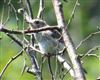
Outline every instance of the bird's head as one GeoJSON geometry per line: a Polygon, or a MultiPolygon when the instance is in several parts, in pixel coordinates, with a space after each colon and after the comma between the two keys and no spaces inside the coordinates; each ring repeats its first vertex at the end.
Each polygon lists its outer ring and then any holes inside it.
{"type": "Polygon", "coordinates": [[[46,22],[40,19],[33,19],[32,24],[33,29],[34,28],[38,28],[45,27],[47,25],[46,22]]]}

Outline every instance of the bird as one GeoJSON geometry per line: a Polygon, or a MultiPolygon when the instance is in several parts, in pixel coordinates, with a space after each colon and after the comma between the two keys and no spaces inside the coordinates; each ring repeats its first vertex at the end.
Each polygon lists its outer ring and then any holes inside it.
{"type": "MultiPolygon", "coordinates": [[[[55,32],[54,34],[51,30],[45,30],[47,31],[43,31],[35,33],[34,32],[34,36],[39,46],[39,47],[43,54],[48,54],[46,53],[53,54],[57,54],[59,50],[60,51],[63,50],[64,46],[64,44],[63,44],[56,40],[58,39],[51,36],[55,36],[53,35],[56,33],[57,34],[56,30],[55,32]]],[[[32,23],[33,30],[34,29],[35,29],[43,27],[48,27],[49,26],[45,21],[38,19],[34,19],[32,23]]],[[[59,34],[59,36],[60,36],[60,35],[59,34]]]]}
{"type": "MultiPolygon", "coordinates": [[[[44,54],[49,55],[58,54],[60,50],[61,52],[63,50],[65,46],[63,41],[61,40],[62,41],[57,40],[59,36],[60,37],[62,35],[58,34],[59,33],[55,30],[45,30],[47,31],[42,31],[34,33],[33,34],[37,43],[38,43],[39,48],[42,53],[42,54],[46,55],[44,54]]],[[[33,29],[36,29],[44,27],[49,27],[51,26],[47,24],[46,21],[45,21],[41,19],[33,19],[31,25],[33,29]]],[[[67,71],[68,69],[70,74],[72,76],[74,76],[74,72],[71,66],[70,65],[63,56],[62,54],[60,55],[58,55],[56,56],[59,62],[63,63],[63,65],[66,69],[67,67],[67,71]]]]}

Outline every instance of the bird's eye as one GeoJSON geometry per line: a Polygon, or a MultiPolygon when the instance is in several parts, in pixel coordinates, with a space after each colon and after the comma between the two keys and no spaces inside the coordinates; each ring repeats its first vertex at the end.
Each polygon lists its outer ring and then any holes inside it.
{"type": "Polygon", "coordinates": [[[39,21],[34,22],[37,24],[39,24],[39,21]]]}

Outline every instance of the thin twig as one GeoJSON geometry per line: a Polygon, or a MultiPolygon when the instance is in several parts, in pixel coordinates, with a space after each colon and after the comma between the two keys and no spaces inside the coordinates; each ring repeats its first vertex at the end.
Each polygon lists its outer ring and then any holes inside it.
{"type": "Polygon", "coordinates": [[[26,1],[28,10],[29,13],[29,15],[33,20],[33,15],[32,8],[30,2],[30,0],[26,0],[27,2],[26,1]]]}
{"type": "Polygon", "coordinates": [[[55,80],[52,69],[51,65],[50,56],[46,57],[48,58],[48,64],[49,68],[52,78],[52,80],[55,80]]]}
{"type": "Polygon", "coordinates": [[[100,60],[100,56],[99,56],[96,54],[89,54],[86,56],[93,56],[97,58],[99,59],[97,60],[100,60]]]}
{"type": "Polygon", "coordinates": [[[95,31],[97,32],[94,32],[90,34],[77,45],[76,49],[78,49],[82,44],[88,40],[93,36],[99,34],[100,34],[100,31],[95,31]]]}
{"type": "Polygon", "coordinates": [[[78,0],[77,0],[72,11],[70,19],[68,20],[67,27],[69,27],[69,25],[71,22],[74,16],[75,12],[77,6],[79,5],[78,0]]]}
{"type": "Polygon", "coordinates": [[[4,13],[4,5],[3,5],[1,17],[1,22],[0,20],[1,24],[3,23],[4,13]]]}
{"type": "Polygon", "coordinates": [[[44,0],[40,0],[39,10],[38,13],[37,18],[42,18],[43,17],[44,5],[44,0]]]}
{"type": "MultiPolygon", "coordinates": [[[[57,72],[58,72],[58,60],[57,60],[57,57],[55,58],[56,60],[55,60],[55,71],[54,71],[54,75],[56,80],[57,75],[57,72]]],[[[57,56],[57,55],[56,55],[57,56]]]]}
{"type": "Polygon", "coordinates": [[[66,70],[69,70],[70,75],[73,76],[74,76],[74,72],[69,63],[65,60],[63,56],[59,55],[57,57],[58,60],[63,66],[66,70]]]}
{"type": "Polygon", "coordinates": [[[9,21],[10,17],[10,7],[8,5],[8,13],[6,21],[3,23],[4,25],[9,21]]]}
{"type": "Polygon", "coordinates": [[[0,78],[1,80],[2,76],[8,67],[11,63],[12,62],[20,56],[22,55],[23,51],[22,49],[18,54],[13,57],[7,62],[6,66],[5,66],[0,74],[0,78]]]}
{"type": "Polygon", "coordinates": [[[64,80],[65,77],[69,72],[72,68],[70,68],[67,72],[66,71],[62,77],[62,80],[64,80]]]}
{"type": "Polygon", "coordinates": [[[26,68],[27,68],[26,61],[25,57],[24,60],[24,64],[23,68],[21,72],[21,76],[23,76],[24,73],[26,68]]]}
{"type": "Polygon", "coordinates": [[[18,19],[17,11],[12,3],[11,2],[7,4],[10,5],[10,6],[13,10],[14,11],[17,23],[18,26],[19,17],[18,19]]]}
{"type": "Polygon", "coordinates": [[[42,56],[42,60],[41,67],[41,80],[43,80],[42,74],[43,70],[43,65],[46,59],[45,56],[42,56]]]}

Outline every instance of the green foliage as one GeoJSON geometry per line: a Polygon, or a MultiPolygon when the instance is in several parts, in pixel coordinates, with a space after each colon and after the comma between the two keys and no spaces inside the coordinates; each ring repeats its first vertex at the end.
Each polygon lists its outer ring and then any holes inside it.
{"type": "MultiPolygon", "coordinates": [[[[90,33],[96,31],[98,25],[100,29],[100,0],[79,0],[79,4],[80,4],[77,8],[74,14],[74,18],[73,19],[68,27],[69,32],[71,36],[76,47],[78,43],[90,33]]],[[[2,80],[35,80],[35,76],[32,75],[25,72],[23,75],[24,76],[21,76],[21,72],[24,65],[24,60],[25,56],[27,58],[26,63],[27,64],[30,66],[30,61],[26,54],[24,52],[24,54],[14,61],[13,61],[4,74],[2,80]]],[[[18,50],[19,52],[21,48],[4,34],[5,33],[0,32],[0,68],[0,72],[1,72],[3,68],[6,64],[9,59],[18,53],[18,50]]],[[[86,69],[87,73],[86,75],[87,79],[88,80],[96,80],[97,77],[100,76],[100,62],[98,58],[89,56],[90,57],[85,57],[83,60],[83,67],[86,69]]],[[[49,25],[55,25],[57,24],[55,15],[51,1],[52,0],[45,0],[45,2],[44,19],[46,20],[49,25]]],[[[100,45],[100,33],[99,36],[95,36],[82,45],[77,51],[78,52],[82,54],[84,54],[90,49],[95,46],[100,45]]],[[[64,15],[66,23],[67,25],[67,22],[71,15],[72,9],[73,11],[74,5],[76,0],[68,0],[68,2],[65,2],[62,0],[64,12],[64,15]]],[[[7,28],[16,30],[17,28],[17,24],[16,20],[15,13],[12,11],[10,15],[10,20],[7,22],[6,27],[7,28]]],[[[2,16],[2,14],[3,4],[5,9],[4,14],[4,18],[3,23],[7,18],[7,12],[8,8],[7,3],[4,3],[4,0],[0,0],[0,20],[2,16]]],[[[32,6],[33,12],[34,17],[35,19],[38,11],[39,5],[39,0],[30,0],[32,6]]],[[[45,66],[43,70],[44,70],[44,76],[47,78],[44,80],[49,80],[51,79],[47,76],[50,76],[47,66],[47,63],[44,63],[45,66]]],[[[18,14],[19,22],[19,29],[23,29],[23,23],[22,25],[23,19],[23,18],[21,14],[18,14]]],[[[16,3],[20,0],[12,0],[12,4],[13,4],[16,10],[18,10],[20,7],[18,3],[16,3]]],[[[96,51],[94,51],[93,54],[98,54],[100,57],[100,50],[96,51]]],[[[26,5],[25,0],[23,0],[24,2],[25,7],[26,5]]],[[[28,25],[25,25],[25,27],[26,29],[28,25]]],[[[41,57],[39,61],[40,63],[41,61],[41,57]]],[[[67,79],[64,80],[69,80],[67,76],[67,79]]],[[[5,0],[7,1],[9,0],[5,0]]]]}

